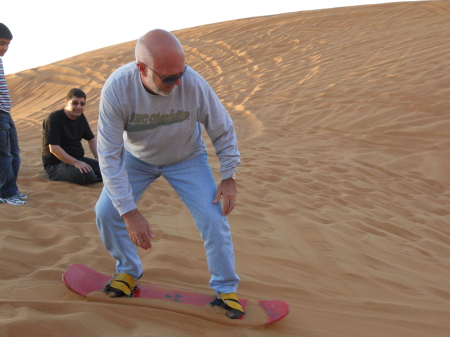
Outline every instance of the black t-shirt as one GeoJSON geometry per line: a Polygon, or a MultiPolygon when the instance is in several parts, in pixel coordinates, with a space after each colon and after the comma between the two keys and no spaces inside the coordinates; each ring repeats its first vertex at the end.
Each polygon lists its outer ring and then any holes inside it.
{"type": "Polygon", "coordinates": [[[84,149],[81,142],[81,138],[89,141],[95,137],[91,130],[86,118],[84,114],[82,114],[74,120],[71,119],[65,114],[64,109],[50,113],[43,122],[42,153],[42,159],[44,167],[61,163],[59,159],[50,152],[49,148],[49,144],[59,146],[69,155],[80,161],[84,156],[84,149]]]}

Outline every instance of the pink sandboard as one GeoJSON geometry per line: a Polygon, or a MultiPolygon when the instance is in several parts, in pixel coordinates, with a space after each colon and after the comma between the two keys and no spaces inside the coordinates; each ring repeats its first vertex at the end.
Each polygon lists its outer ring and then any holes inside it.
{"type": "Polygon", "coordinates": [[[224,315],[224,311],[218,312],[218,307],[211,307],[210,304],[216,297],[212,296],[195,293],[187,291],[139,281],[137,282],[138,290],[134,292],[134,297],[130,298],[124,297],[111,299],[105,294],[99,294],[104,288],[109,281],[111,277],[103,274],[81,264],[73,264],[63,274],[62,279],[67,288],[80,295],[87,297],[88,300],[105,302],[111,304],[119,304],[143,306],[173,311],[229,325],[237,325],[258,326],[272,324],[282,319],[288,314],[290,309],[288,304],[284,301],[272,300],[252,300],[240,299],[241,304],[247,313],[239,319],[230,319],[224,315]]]}

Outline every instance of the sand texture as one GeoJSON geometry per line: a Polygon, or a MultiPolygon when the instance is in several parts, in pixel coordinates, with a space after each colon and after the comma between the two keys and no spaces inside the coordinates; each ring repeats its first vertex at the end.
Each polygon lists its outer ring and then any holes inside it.
{"type": "MultiPolygon", "coordinates": [[[[103,83],[116,68],[134,59],[134,41],[93,51],[51,64],[6,76],[13,99],[13,116],[18,129],[22,163],[18,184],[29,197],[26,206],[0,205],[0,337],[62,336],[67,337],[115,336],[119,337],[170,336],[258,337],[277,336],[332,337],[441,337],[450,335],[450,1],[437,1],[396,3],[292,13],[232,21],[175,31],[186,50],[187,62],[210,83],[235,121],[243,163],[239,170],[237,207],[229,218],[232,227],[240,285],[239,296],[252,300],[280,299],[291,303],[291,313],[283,320],[266,328],[234,327],[163,310],[88,301],[66,289],[61,280],[62,273],[72,263],[83,263],[104,273],[114,273],[114,262],[103,246],[97,232],[93,208],[103,187],[101,183],[86,187],[47,180],[40,161],[41,125],[46,114],[63,107],[65,93],[74,86],[87,91],[86,116],[96,134],[99,97],[103,83]]],[[[145,194],[137,206],[149,220],[156,235],[151,251],[141,251],[145,281],[207,293],[209,276],[201,239],[186,208],[165,180],[158,180],[145,194]]],[[[217,179],[218,162],[208,141],[208,149],[217,179]]]]}

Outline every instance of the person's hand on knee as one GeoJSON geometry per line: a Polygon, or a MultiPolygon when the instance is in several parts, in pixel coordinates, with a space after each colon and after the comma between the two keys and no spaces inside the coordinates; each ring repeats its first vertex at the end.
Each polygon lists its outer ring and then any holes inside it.
{"type": "Polygon", "coordinates": [[[92,169],[92,167],[88,164],[82,161],[77,161],[74,166],[79,169],[81,173],[87,173],[91,171],[92,169]]]}

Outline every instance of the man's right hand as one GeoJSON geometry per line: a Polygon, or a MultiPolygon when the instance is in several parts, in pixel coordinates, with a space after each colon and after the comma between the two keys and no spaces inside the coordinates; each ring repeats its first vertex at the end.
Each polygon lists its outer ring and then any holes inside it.
{"type": "Polygon", "coordinates": [[[81,173],[87,173],[91,171],[92,169],[92,167],[88,164],[82,161],[80,161],[78,160],[75,164],[74,166],[79,169],[81,173]]]}
{"type": "Polygon", "coordinates": [[[147,220],[139,213],[137,209],[131,211],[124,214],[123,215],[129,236],[132,242],[138,247],[140,247],[146,250],[150,249],[152,247],[150,238],[155,238],[155,235],[153,233],[147,220]]]}

